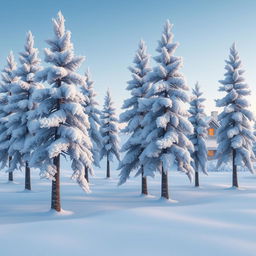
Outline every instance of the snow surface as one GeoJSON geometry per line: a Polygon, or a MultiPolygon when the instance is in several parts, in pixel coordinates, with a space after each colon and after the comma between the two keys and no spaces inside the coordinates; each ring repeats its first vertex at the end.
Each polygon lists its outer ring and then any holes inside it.
{"type": "Polygon", "coordinates": [[[247,172],[238,172],[241,189],[230,189],[231,173],[227,172],[221,173],[210,172],[208,176],[200,175],[201,187],[196,189],[189,183],[188,179],[183,173],[169,172],[171,198],[178,202],[160,200],[160,178],[158,174],[155,179],[148,178],[149,191],[152,196],[144,197],[140,196],[140,178],[132,178],[125,184],[119,187],[116,185],[118,181],[118,172],[112,171],[112,179],[105,179],[105,171],[95,170],[96,177],[90,179],[92,192],[88,194],[84,193],[76,183],[70,179],[70,172],[68,164],[64,162],[63,167],[67,170],[62,172],[62,185],[61,190],[62,206],[65,211],[58,214],[49,211],[50,203],[50,182],[46,180],[40,180],[37,171],[32,172],[32,192],[24,192],[23,174],[18,172],[14,173],[15,183],[6,183],[8,174],[0,173],[0,255],[54,256],[58,255],[67,256],[74,255],[78,256],[95,255],[113,256],[118,255],[127,256],[148,255],[168,255],[176,256],[195,255],[220,256],[225,255],[240,256],[255,255],[256,245],[255,241],[256,233],[256,177],[247,172]]]}

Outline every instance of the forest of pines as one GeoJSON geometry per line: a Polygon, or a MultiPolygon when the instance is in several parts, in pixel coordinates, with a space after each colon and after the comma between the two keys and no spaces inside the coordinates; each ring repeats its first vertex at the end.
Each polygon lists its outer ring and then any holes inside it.
{"type": "MultiPolygon", "coordinates": [[[[59,12],[53,20],[53,36],[45,42],[49,45],[44,51],[44,63],[38,58],[39,52],[34,43],[34,38],[31,30],[27,33],[23,50],[19,54],[19,64],[11,51],[7,58],[7,62],[2,71],[0,89],[0,160],[2,171],[7,172],[10,183],[15,179],[15,170],[24,172],[24,190],[31,190],[33,186],[30,176],[35,169],[40,170],[40,177],[49,179],[52,183],[51,196],[51,209],[58,212],[62,210],[60,197],[62,169],[61,162],[62,156],[70,160],[72,171],[71,176],[86,193],[90,191],[90,176],[93,176],[95,167],[99,167],[102,159],[106,159],[106,179],[111,178],[112,171],[119,172],[119,185],[124,184],[132,175],[141,177],[141,195],[150,195],[147,177],[154,177],[158,172],[161,176],[161,183],[159,187],[161,197],[168,200],[170,196],[168,178],[173,173],[169,170],[175,170],[186,174],[190,181],[194,181],[195,187],[199,186],[199,173],[208,174],[207,165],[208,160],[206,143],[208,126],[206,119],[203,91],[198,82],[191,89],[182,73],[183,59],[175,54],[179,44],[174,40],[173,25],[167,20],[164,26],[152,63],[145,41],[140,40],[132,63],[129,67],[131,78],[127,83],[127,89],[130,95],[123,103],[120,116],[118,119],[110,88],[106,93],[104,104],[102,110],[96,99],[94,85],[89,68],[79,73],[78,69],[84,61],[84,57],[76,55],[70,31],[66,29],[64,16],[59,12]],[[113,170],[112,161],[118,161],[117,170],[113,170]],[[120,138],[125,136],[125,140],[121,145],[120,138]]],[[[216,107],[220,108],[218,118],[219,126],[217,138],[216,168],[224,163],[230,162],[232,171],[232,187],[238,187],[238,165],[254,173],[254,167],[256,142],[255,119],[253,114],[249,109],[250,105],[247,97],[250,93],[250,88],[245,82],[241,61],[235,44],[232,44],[228,58],[225,62],[225,70],[224,79],[219,81],[219,91],[223,92],[223,98],[216,100],[216,107]]]]}

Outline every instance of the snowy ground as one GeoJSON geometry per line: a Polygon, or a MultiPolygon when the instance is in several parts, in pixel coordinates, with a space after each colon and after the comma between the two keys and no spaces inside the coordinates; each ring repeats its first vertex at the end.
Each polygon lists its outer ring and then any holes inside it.
{"type": "Polygon", "coordinates": [[[51,256],[62,255],[91,256],[110,256],[120,255],[124,256],[151,255],[183,256],[190,255],[225,256],[229,255],[237,256],[255,255],[256,247],[256,177],[247,172],[239,173],[241,190],[230,189],[231,173],[210,173],[208,177],[201,177],[202,186],[198,189],[194,188],[188,181],[185,175],[173,171],[169,176],[171,197],[178,202],[159,201],[160,183],[159,177],[149,180],[149,189],[151,196],[147,198],[139,196],[139,179],[133,179],[121,187],[117,187],[117,173],[113,173],[114,178],[106,180],[102,171],[98,171],[95,178],[91,179],[92,194],[84,194],[76,184],[69,179],[69,172],[64,170],[62,177],[62,206],[64,210],[71,211],[60,215],[49,212],[50,184],[47,180],[40,180],[35,172],[33,176],[33,191],[29,193],[23,191],[23,177],[21,173],[15,174],[16,184],[6,184],[7,175],[0,174],[0,256],[24,255],[51,256]]]}

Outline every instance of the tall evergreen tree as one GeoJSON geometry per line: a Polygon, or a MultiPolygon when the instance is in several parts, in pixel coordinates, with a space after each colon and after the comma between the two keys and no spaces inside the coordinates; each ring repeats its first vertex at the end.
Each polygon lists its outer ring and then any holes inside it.
{"type": "Polygon", "coordinates": [[[113,107],[113,103],[109,90],[106,93],[104,105],[101,115],[101,126],[100,131],[102,138],[102,147],[100,155],[100,159],[102,159],[105,155],[107,158],[107,168],[106,177],[109,178],[110,176],[110,161],[113,161],[113,157],[114,155],[119,162],[120,160],[119,150],[118,125],[118,121],[115,115],[115,108],[113,107]]]}
{"type": "Polygon", "coordinates": [[[151,111],[146,114],[142,124],[144,127],[142,137],[146,143],[145,149],[141,155],[140,159],[146,171],[144,175],[149,175],[153,176],[155,171],[160,171],[162,175],[161,188],[161,197],[169,199],[168,184],[168,172],[175,164],[179,171],[185,172],[191,179],[193,172],[193,167],[190,165],[192,160],[189,151],[193,151],[193,145],[190,141],[187,136],[193,133],[193,127],[188,118],[188,112],[185,107],[185,103],[189,103],[189,98],[187,94],[188,87],[186,84],[182,74],[178,71],[182,64],[182,59],[173,55],[178,45],[177,43],[173,43],[172,25],[167,21],[160,41],[157,50],[160,54],[154,58],[159,64],[153,71],[149,73],[149,81],[154,83],[150,89],[148,95],[151,99],[141,99],[139,105],[139,110],[144,111],[151,107],[151,111]]]}
{"type": "Polygon", "coordinates": [[[218,146],[217,150],[218,166],[232,159],[233,172],[232,179],[232,183],[233,187],[238,187],[237,166],[245,166],[252,172],[254,171],[251,159],[255,158],[252,148],[255,141],[255,137],[252,130],[251,123],[254,119],[253,113],[247,109],[250,105],[246,97],[246,96],[250,95],[250,90],[243,77],[244,70],[242,70],[241,61],[234,43],[230,49],[230,54],[225,66],[226,72],[224,75],[225,79],[219,81],[221,85],[218,90],[227,93],[222,99],[218,99],[216,102],[217,107],[224,107],[223,111],[219,114],[218,119],[220,123],[220,128],[218,129],[217,138],[218,146]]]}
{"type": "Polygon", "coordinates": [[[190,102],[190,107],[189,112],[192,116],[188,117],[194,128],[194,132],[189,137],[194,146],[194,152],[191,153],[193,160],[193,165],[195,172],[195,187],[199,186],[199,170],[207,174],[207,149],[206,145],[207,131],[208,125],[205,120],[206,119],[206,115],[204,111],[205,107],[202,103],[206,100],[201,97],[203,93],[200,90],[199,84],[197,82],[192,92],[193,96],[190,102]]]}
{"type": "MultiPolygon", "coordinates": [[[[1,99],[0,100],[0,135],[0,160],[2,164],[2,167],[5,167],[9,159],[9,165],[12,156],[8,154],[8,150],[10,145],[11,131],[11,130],[7,128],[6,124],[8,123],[8,119],[11,114],[11,113],[8,109],[9,100],[11,93],[11,89],[13,85],[14,84],[19,80],[15,72],[16,72],[17,64],[15,61],[14,56],[12,52],[11,51],[7,58],[7,64],[3,70],[1,75],[2,77],[2,82],[0,86],[1,99]]],[[[8,175],[8,179],[9,181],[13,181],[13,172],[9,170],[8,175]]]]}
{"type": "Polygon", "coordinates": [[[32,122],[29,128],[35,133],[34,140],[37,143],[32,154],[30,164],[33,168],[40,166],[41,172],[41,176],[52,179],[52,191],[51,208],[57,211],[61,211],[60,194],[60,155],[69,156],[71,161],[71,166],[73,170],[72,178],[74,178],[84,190],[89,191],[88,183],[84,177],[84,167],[90,168],[93,160],[91,150],[92,144],[88,133],[89,125],[88,116],[84,113],[83,104],[86,99],[80,91],[78,85],[85,83],[84,77],[75,72],[85,58],[74,56],[73,45],[71,42],[71,33],[65,30],[64,19],[63,15],[59,12],[57,18],[53,20],[55,38],[46,42],[50,45],[50,49],[45,49],[45,61],[52,65],[38,72],[37,79],[40,81],[46,81],[52,88],[38,89],[33,95],[33,99],[37,101],[39,105],[34,113],[28,118],[32,119],[35,114],[39,116],[39,120],[32,122]]]}
{"type": "Polygon", "coordinates": [[[30,167],[29,169],[28,163],[30,156],[30,148],[26,148],[26,144],[32,135],[28,129],[28,113],[34,108],[34,104],[31,98],[33,91],[38,88],[42,88],[42,85],[34,81],[35,79],[35,75],[40,69],[40,60],[38,57],[38,50],[34,46],[34,39],[32,33],[28,32],[25,45],[25,51],[20,54],[20,62],[21,66],[16,70],[16,74],[20,79],[15,83],[13,83],[10,89],[11,95],[9,96],[9,100],[7,108],[7,112],[11,113],[7,122],[6,125],[11,136],[9,146],[8,153],[11,157],[9,171],[11,171],[25,167],[25,189],[31,190],[30,167]]]}
{"type": "Polygon", "coordinates": [[[146,112],[139,111],[138,107],[138,103],[139,99],[144,97],[148,91],[149,87],[149,83],[146,82],[146,78],[147,74],[151,71],[150,64],[150,58],[147,52],[145,42],[141,40],[133,62],[136,65],[133,67],[128,67],[132,74],[132,80],[128,81],[127,91],[128,89],[131,93],[131,97],[123,102],[122,109],[127,109],[120,116],[120,121],[127,123],[126,127],[122,131],[122,132],[130,134],[130,137],[122,147],[121,151],[126,152],[126,153],[119,165],[119,169],[121,169],[120,175],[120,179],[119,184],[124,184],[129,177],[132,170],[137,170],[137,174],[142,174],[142,194],[148,194],[147,185],[147,179],[145,175],[144,177],[143,166],[139,161],[139,157],[143,150],[143,146],[144,144],[141,138],[142,127],[141,123],[146,112]]]}
{"type": "MultiPolygon", "coordinates": [[[[99,130],[100,124],[100,115],[101,113],[97,106],[99,105],[95,98],[96,97],[96,93],[94,91],[94,83],[91,77],[89,70],[85,73],[85,75],[86,83],[80,87],[83,94],[87,97],[87,101],[84,105],[85,113],[88,115],[89,119],[90,127],[88,131],[92,142],[93,164],[98,167],[100,167],[99,160],[100,162],[100,156],[99,155],[102,145],[102,140],[101,135],[99,130]]],[[[93,169],[88,169],[90,168],[85,167],[85,177],[88,183],[89,181],[89,171],[92,175],[93,173],[93,169]]]]}

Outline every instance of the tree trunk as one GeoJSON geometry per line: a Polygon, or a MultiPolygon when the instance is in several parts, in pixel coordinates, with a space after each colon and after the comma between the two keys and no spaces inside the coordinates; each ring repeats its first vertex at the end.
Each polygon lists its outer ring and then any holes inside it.
{"type": "Polygon", "coordinates": [[[168,199],[169,199],[168,184],[168,176],[167,171],[165,174],[164,169],[164,168],[162,165],[162,173],[161,188],[161,197],[168,199]]]}
{"type": "Polygon", "coordinates": [[[140,192],[144,195],[148,195],[147,182],[147,178],[143,176],[144,174],[144,169],[143,168],[144,168],[142,165],[141,169],[142,167],[142,185],[141,191],[143,192],[140,192]]]}
{"type": "Polygon", "coordinates": [[[195,161],[195,187],[199,187],[199,178],[198,165],[196,159],[195,161]]]}
{"type": "MultiPolygon", "coordinates": [[[[8,181],[13,181],[13,172],[9,172],[8,175],[8,181]]],[[[9,168],[10,166],[10,162],[12,158],[13,157],[9,156],[9,168]]]]}
{"type": "Polygon", "coordinates": [[[13,181],[13,172],[9,172],[8,175],[8,179],[9,181],[13,181]]]}
{"type": "Polygon", "coordinates": [[[57,156],[53,158],[55,159],[53,161],[56,168],[56,173],[54,176],[55,180],[52,181],[52,190],[51,205],[51,209],[53,209],[57,211],[57,212],[61,211],[60,196],[60,155],[57,156]]]}
{"type": "Polygon", "coordinates": [[[87,167],[85,167],[85,178],[89,184],[89,172],[87,167]]]}
{"type": "Polygon", "coordinates": [[[106,177],[109,178],[110,178],[110,164],[109,157],[107,154],[107,172],[106,177]]]}
{"type": "Polygon", "coordinates": [[[26,160],[25,173],[25,190],[31,190],[31,180],[30,169],[28,165],[28,163],[26,160]]]}
{"type": "MultiPolygon", "coordinates": [[[[52,182],[52,186],[51,205],[51,209],[53,209],[57,211],[57,212],[61,211],[60,194],[60,155],[54,157],[53,162],[54,166],[55,164],[56,172],[54,176],[54,180],[52,182]]],[[[55,135],[55,141],[59,139],[60,136],[58,134],[58,129],[56,126],[55,135]]],[[[56,110],[59,110],[60,108],[60,99],[58,99],[57,102],[56,110]]],[[[61,86],[61,82],[59,79],[57,82],[57,86],[59,87],[61,86]]]]}
{"type": "Polygon", "coordinates": [[[199,175],[198,171],[195,171],[195,187],[199,187],[199,175]]]}
{"type": "Polygon", "coordinates": [[[237,167],[235,162],[236,154],[236,150],[233,149],[233,157],[232,162],[233,166],[232,181],[232,186],[234,187],[238,187],[238,183],[237,172],[237,167]]]}

